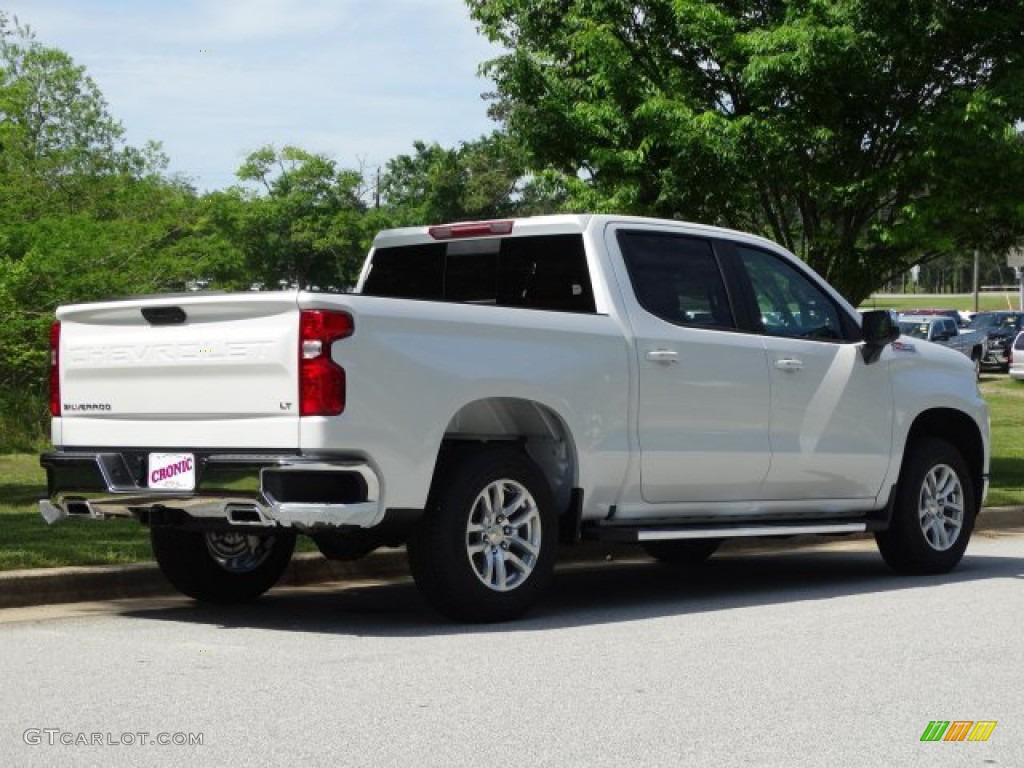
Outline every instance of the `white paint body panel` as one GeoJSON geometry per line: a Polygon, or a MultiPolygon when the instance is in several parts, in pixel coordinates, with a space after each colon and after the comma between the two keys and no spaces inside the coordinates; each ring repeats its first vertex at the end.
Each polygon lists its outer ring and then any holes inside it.
{"type": "Polygon", "coordinates": [[[295,448],[300,437],[297,404],[298,318],[296,294],[241,294],[226,296],[159,297],[61,308],[56,315],[61,322],[61,389],[64,411],[54,443],[72,446],[166,447],[171,448],[295,448]],[[142,307],[180,306],[189,316],[185,325],[152,326],[141,317],[142,307]]]}
{"type": "Polygon", "coordinates": [[[771,469],[763,485],[761,496],[765,500],[833,498],[865,499],[879,496],[892,449],[893,399],[888,365],[881,361],[866,365],[856,345],[764,336],[771,386],[771,469]],[[782,361],[798,363],[798,367],[779,366],[782,361]]]}
{"type": "MultiPolygon", "coordinates": [[[[930,408],[951,408],[967,414],[982,433],[988,472],[988,419],[967,359],[957,353],[922,343],[913,353],[886,349],[878,363],[864,365],[859,344],[827,344],[671,326],[639,308],[609,233],[622,224],[735,240],[795,258],[761,238],[703,226],[609,216],[559,216],[516,221],[514,234],[582,233],[598,312],[592,315],[473,305],[301,292],[212,296],[163,297],[61,308],[62,400],[68,404],[111,406],[107,411],[67,411],[53,422],[53,443],[63,448],[276,449],[342,455],[370,466],[380,480],[380,508],[423,508],[445,433],[500,424],[503,410],[485,405],[494,398],[533,403],[552,416],[566,436],[572,486],[583,490],[583,519],[662,520],[802,511],[838,514],[882,507],[897,476],[908,431],[917,415],[930,408]],[[331,356],[347,373],[347,406],[341,417],[297,417],[298,311],[317,308],[348,311],[354,319],[354,335],[334,343],[331,356]],[[190,317],[186,325],[153,327],[140,320],[140,308],[146,306],[180,305],[190,317]],[[676,365],[647,360],[647,352],[668,349],[679,357],[676,365]],[[792,354],[804,360],[802,371],[780,370],[773,363],[792,354]]],[[[382,232],[376,246],[429,242],[426,227],[382,232]]],[[[837,304],[853,318],[857,313],[831,290],[837,304]]]]}

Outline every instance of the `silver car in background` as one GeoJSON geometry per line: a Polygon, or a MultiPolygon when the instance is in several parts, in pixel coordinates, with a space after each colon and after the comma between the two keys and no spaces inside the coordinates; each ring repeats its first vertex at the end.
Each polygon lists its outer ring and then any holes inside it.
{"type": "Polygon", "coordinates": [[[1014,379],[1019,380],[1024,380],[1024,330],[1016,335],[1010,351],[1009,370],[1009,376],[1014,379]]]}

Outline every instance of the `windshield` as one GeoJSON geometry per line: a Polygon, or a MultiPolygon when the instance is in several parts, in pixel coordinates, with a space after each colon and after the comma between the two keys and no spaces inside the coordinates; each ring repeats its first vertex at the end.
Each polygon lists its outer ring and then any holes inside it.
{"type": "Polygon", "coordinates": [[[1019,324],[1022,316],[1019,314],[1009,314],[981,313],[973,318],[971,327],[980,330],[986,331],[1009,330],[1015,330],[1019,324]]]}
{"type": "Polygon", "coordinates": [[[982,313],[981,314],[975,315],[971,322],[971,327],[982,330],[988,330],[994,328],[1000,323],[1001,318],[999,315],[982,313]]]}
{"type": "Polygon", "coordinates": [[[930,323],[928,322],[900,322],[899,327],[902,335],[921,339],[927,339],[930,323]]]}

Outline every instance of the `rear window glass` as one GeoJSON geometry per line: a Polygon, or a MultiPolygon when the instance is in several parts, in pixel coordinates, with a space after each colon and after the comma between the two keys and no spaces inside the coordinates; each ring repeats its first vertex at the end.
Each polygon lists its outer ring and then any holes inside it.
{"type": "Polygon", "coordinates": [[[443,296],[444,282],[445,247],[440,243],[421,246],[405,246],[378,250],[374,254],[371,271],[362,292],[380,296],[392,296],[414,299],[439,299],[443,296]]]}
{"type": "Polygon", "coordinates": [[[575,312],[594,313],[595,304],[581,235],[551,235],[534,237],[493,238],[455,241],[376,249],[362,292],[366,295],[575,312]]]}

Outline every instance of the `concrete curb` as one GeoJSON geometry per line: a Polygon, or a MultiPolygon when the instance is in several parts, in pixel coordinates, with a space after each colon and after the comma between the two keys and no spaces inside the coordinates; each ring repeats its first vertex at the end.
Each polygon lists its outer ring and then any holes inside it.
{"type": "MultiPolygon", "coordinates": [[[[0,572],[0,609],[59,603],[94,601],[176,594],[153,562],[119,566],[94,566],[20,570],[0,572]]],[[[338,581],[400,578],[409,574],[404,549],[382,549],[354,562],[329,561],[316,553],[301,553],[294,557],[279,586],[297,586],[338,581]]],[[[559,563],[590,562],[644,556],[636,545],[586,542],[578,546],[561,548],[559,563]]],[[[977,533],[1024,532],[1024,507],[983,508],[976,529],[977,533]]],[[[785,539],[746,539],[728,542],[722,546],[725,552],[789,549],[826,542],[831,539],[810,536],[785,539]]]]}
{"type": "MultiPolygon", "coordinates": [[[[176,594],[176,590],[165,579],[155,563],[139,563],[121,566],[94,566],[23,570],[0,572],[0,609],[45,604],[104,600],[176,594]]],[[[379,551],[359,561],[349,562],[328,561],[316,553],[302,553],[295,555],[279,584],[285,586],[298,586],[319,582],[377,578],[394,578],[406,569],[404,550],[379,551]]]]}

